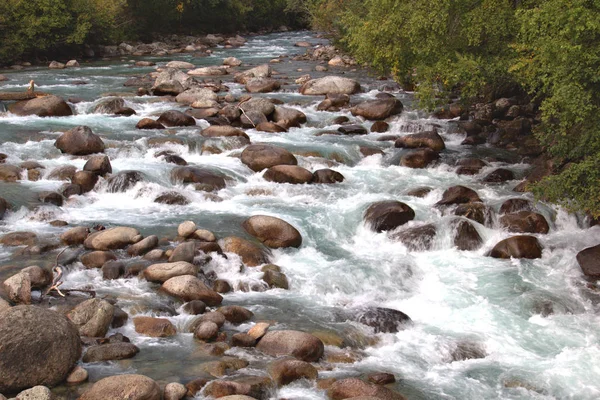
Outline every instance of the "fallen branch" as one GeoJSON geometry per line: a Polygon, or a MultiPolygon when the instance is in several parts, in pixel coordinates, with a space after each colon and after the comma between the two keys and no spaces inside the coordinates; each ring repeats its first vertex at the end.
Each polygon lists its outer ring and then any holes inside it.
{"type": "Polygon", "coordinates": [[[254,128],[256,128],[256,126],[252,120],[253,119],[250,119],[244,110],[241,106],[244,103],[250,100],[250,98],[249,98],[245,100],[244,100],[239,103],[238,103],[237,107],[241,110],[242,114],[248,119],[254,128]]]}

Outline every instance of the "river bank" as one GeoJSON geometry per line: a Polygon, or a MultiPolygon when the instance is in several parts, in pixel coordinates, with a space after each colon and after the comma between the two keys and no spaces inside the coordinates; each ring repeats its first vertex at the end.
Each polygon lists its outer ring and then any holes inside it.
{"type": "MultiPolygon", "coordinates": [[[[142,378],[124,378],[154,399],[167,384],[184,384],[198,398],[236,393],[258,398],[316,399],[362,397],[419,399],[454,398],[594,398],[599,390],[593,364],[597,351],[597,295],[584,279],[576,254],[600,242],[600,231],[584,219],[550,204],[534,202],[530,194],[513,191],[528,173],[527,155],[465,140],[491,133],[484,128],[470,136],[465,121],[434,118],[414,107],[412,94],[355,66],[336,66],[310,59],[296,43],[327,46],[326,40],[301,32],[252,37],[240,47],[216,46],[208,57],[197,52],[123,57],[60,70],[39,67],[5,73],[9,80],[0,84],[0,91],[22,91],[33,78],[40,90],[64,98],[73,115],[46,117],[1,115],[3,172],[12,170],[15,182],[0,182],[3,197],[12,207],[3,218],[0,278],[15,287],[10,306],[20,300],[29,277],[32,302],[70,316],[83,340],[83,360],[72,346],[73,362],[88,371],[90,383],[52,389],[57,396],[96,398],[91,383],[119,374],[143,374],[160,386],[142,378]],[[177,263],[182,278],[191,281],[197,295],[182,294],[152,275],[150,265],[177,263]],[[269,322],[268,332],[301,331],[300,338],[285,346],[253,337],[261,322],[269,322]],[[92,291],[97,301],[89,303],[90,293],[70,293],[65,300],[54,290],[44,297],[56,263],[63,269],[59,289],[92,291]],[[282,354],[292,354],[306,363],[289,368],[285,380],[273,364],[282,354]],[[98,331],[82,330],[90,320],[76,315],[97,315],[106,310],[98,331]],[[116,344],[130,358],[108,361],[107,341],[116,344]],[[41,283],[21,270],[34,264],[43,269],[41,283]],[[278,218],[258,224],[264,231],[247,221],[258,214],[278,218]],[[311,78],[344,77],[329,82],[323,90],[311,78]],[[514,237],[528,237],[526,246],[505,244],[514,237]],[[199,320],[217,325],[198,333],[199,320]],[[86,137],[86,141],[59,139],[69,129],[71,137],[86,137]],[[153,129],[136,129],[144,119],[153,129]],[[278,385],[291,377],[303,379],[278,385]]],[[[509,103],[501,108],[503,121],[514,105],[509,103]]],[[[9,300],[11,291],[3,287],[0,296],[9,300]]],[[[529,136],[516,133],[515,141],[529,136]]]]}

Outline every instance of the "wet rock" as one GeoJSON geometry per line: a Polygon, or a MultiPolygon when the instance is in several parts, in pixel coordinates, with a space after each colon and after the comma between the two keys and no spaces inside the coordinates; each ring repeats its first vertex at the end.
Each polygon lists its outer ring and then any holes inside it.
{"type": "Polygon", "coordinates": [[[112,168],[109,157],[105,155],[95,155],[90,157],[86,163],[83,168],[84,171],[88,171],[93,173],[99,176],[103,176],[107,174],[112,173],[112,168]]]}
{"type": "Polygon", "coordinates": [[[381,121],[377,121],[371,126],[370,131],[376,133],[380,133],[387,132],[389,129],[389,125],[387,122],[381,121]]]}
{"type": "Polygon", "coordinates": [[[166,64],[167,69],[168,68],[185,69],[191,69],[195,68],[195,65],[191,63],[183,61],[171,61],[166,64]]]}
{"type": "Polygon", "coordinates": [[[208,191],[213,191],[222,189],[226,186],[224,178],[210,171],[196,167],[186,166],[184,167],[176,167],[171,172],[171,179],[173,183],[189,183],[200,184],[203,190],[208,191]]]}
{"type": "Polygon", "coordinates": [[[63,153],[66,153],[72,155],[87,155],[95,153],[100,153],[104,151],[105,145],[101,138],[98,135],[94,134],[90,128],[86,126],[78,126],[65,132],[56,140],[54,145],[63,153]]]}
{"type": "Polygon", "coordinates": [[[252,78],[248,80],[245,85],[245,89],[250,93],[267,93],[276,91],[281,88],[281,83],[275,79],[263,77],[257,78],[252,78]]]}
{"type": "Polygon", "coordinates": [[[194,276],[185,275],[171,278],[163,283],[162,288],[165,292],[186,302],[194,300],[200,300],[209,306],[216,306],[221,304],[222,300],[222,296],[208,287],[199,279],[194,276]]]}
{"type": "Polygon", "coordinates": [[[114,306],[106,301],[99,299],[91,299],[83,302],[78,305],[66,315],[77,327],[81,336],[98,337],[104,337],[109,329],[114,313],[114,306]]]}
{"type": "Polygon", "coordinates": [[[258,340],[264,336],[267,332],[269,327],[270,327],[270,324],[265,322],[258,322],[248,331],[248,335],[253,338],[253,339],[258,340]]]}
{"type": "Polygon", "coordinates": [[[92,191],[98,181],[98,176],[92,172],[86,171],[79,171],[74,174],[71,183],[80,187],[82,192],[84,193],[92,191]]]}
{"type": "Polygon", "coordinates": [[[187,198],[179,193],[175,192],[166,192],[157,197],[154,201],[156,203],[171,205],[187,205],[191,202],[187,198]]]}
{"type": "Polygon", "coordinates": [[[196,276],[198,273],[198,267],[188,262],[182,261],[174,262],[149,265],[149,267],[144,270],[144,277],[150,281],[163,283],[174,277],[187,275],[196,276]]]}
{"type": "Polygon", "coordinates": [[[242,127],[247,129],[254,128],[260,125],[260,124],[264,124],[268,122],[267,116],[261,112],[255,111],[247,111],[241,115],[240,120],[242,127]]]}
{"type": "Polygon", "coordinates": [[[302,243],[302,237],[298,230],[285,221],[275,217],[261,215],[257,215],[247,219],[242,225],[245,230],[251,235],[255,237],[267,246],[271,248],[299,247],[302,243]]]}
{"type": "Polygon", "coordinates": [[[280,288],[285,290],[289,289],[289,284],[286,275],[278,271],[272,270],[265,270],[262,278],[269,286],[271,288],[280,288]]]}
{"type": "Polygon", "coordinates": [[[323,356],[324,350],[324,345],[322,341],[313,335],[304,332],[287,330],[281,331],[268,331],[260,340],[257,345],[257,349],[262,352],[275,357],[282,356],[292,356],[301,360],[309,362],[317,361],[323,356]]]}
{"type": "Polygon", "coordinates": [[[38,199],[43,203],[52,204],[57,206],[60,207],[63,205],[64,198],[63,197],[60,193],[49,191],[43,191],[38,194],[38,199]]]}
{"type": "Polygon", "coordinates": [[[263,176],[264,179],[271,182],[298,184],[303,184],[310,183],[313,178],[313,174],[304,168],[294,165],[277,165],[268,169],[263,176]]]}
{"type": "Polygon", "coordinates": [[[384,332],[385,333],[395,333],[411,322],[410,317],[404,313],[400,311],[392,309],[379,307],[374,307],[365,309],[353,311],[349,317],[358,322],[368,326],[373,327],[376,333],[384,332]]]}
{"type": "Polygon", "coordinates": [[[114,311],[113,318],[111,322],[111,327],[113,328],[117,328],[121,327],[125,325],[129,317],[128,314],[118,307],[114,306],[114,311]]]}
{"type": "Polygon", "coordinates": [[[124,342],[119,342],[115,343],[110,343],[101,345],[97,345],[89,347],[81,360],[85,363],[116,360],[120,360],[132,358],[139,353],[139,348],[132,343],[124,342]]]}
{"type": "Polygon", "coordinates": [[[118,279],[125,274],[125,267],[122,262],[114,261],[109,261],[104,264],[101,268],[103,279],[107,280],[111,280],[118,279]]]}
{"type": "Polygon", "coordinates": [[[185,73],[177,69],[167,68],[158,74],[158,75],[151,90],[156,95],[174,95],[176,96],[185,91],[191,88],[194,82],[193,78],[192,78],[185,73]]]}
{"type": "Polygon", "coordinates": [[[80,366],[76,366],[70,373],[65,382],[69,385],[73,385],[80,384],[87,381],[89,376],[89,372],[80,366]]]}
{"type": "Polygon", "coordinates": [[[436,152],[439,152],[445,149],[444,139],[434,130],[430,131],[416,133],[400,137],[395,142],[395,148],[428,148],[436,152]]]}
{"type": "Polygon", "coordinates": [[[212,106],[216,104],[218,97],[218,95],[211,90],[207,88],[199,88],[195,87],[181,93],[176,96],[176,102],[187,105],[196,104],[202,103],[208,106],[212,106]]]}
{"type": "Polygon", "coordinates": [[[0,181],[12,182],[16,182],[16,181],[21,179],[21,174],[23,170],[18,166],[6,164],[2,164],[0,167],[0,181]]]}
{"type": "Polygon", "coordinates": [[[467,251],[471,251],[476,250],[482,246],[483,241],[476,228],[469,222],[464,220],[459,220],[461,221],[454,222],[454,235],[453,242],[456,247],[460,250],[467,251]]]}
{"type": "Polygon", "coordinates": [[[169,262],[173,263],[174,262],[185,261],[183,262],[193,263],[196,253],[196,244],[192,241],[188,241],[190,242],[185,242],[178,245],[172,252],[169,258],[169,262]]]}
{"type": "Polygon", "coordinates": [[[166,127],[176,127],[195,126],[196,122],[194,118],[180,111],[176,110],[169,110],[161,114],[157,121],[159,123],[166,127]]]}
{"type": "Polygon", "coordinates": [[[276,106],[272,116],[273,120],[277,123],[287,128],[292,127],[300,127],[300,125],[307,122],[307,118],[304,113],[296,109],[288,107],[276,106]]]}
{"type": "Polygon", "coordinates": [[[338,128],[337,131],[345,135],[364,135],[368,133],[367,129],[364,126],[356,124],[351,124],[347,125],[344,125],[338,128]]]}
{"type": "Polygon", "coordinates": [[[197,229],[197,228],[196,224],[192,221],[185,221],[179,225],[177,231],[178,235],[184,238],[186,238],[192,235],[197,229]]]}
{"type": "Polygon", "coordinates": [[[256,399],[265,400],[269,399],[269,394],[273,384],[271,380],[267,377],[253,376],[247,376],[243,377],[235,378],[235,380],[216,380],[209,383],[204,390],[204,395],[220,398],[225,398],[225,396],[238,395],[249,396],[256,399]]]}
{"type": "Polygon", "coordinates": [[[235,82],[243,84],[246,84],[249,79],[255,78],[266,77],[270,77],[272,73],[271,67],[267,64],[263,64],[240,73],[236,74],[234,77],[235,82]]]}
{"type": "Polygon", "coordinates": [[[131,245],[127,248],[127,252],[129,255],[134,257],[146,254],[147,253],[158,246],[159,240],[156,235],[151,235],[136,243],[131,245]]]}
{"type": "Polygon", "coordinates": [[[466,341],[462,341],[457,343],[456,347],[453,351],[451,355],[453,361],[462,361],[472,359],[480,359],[486,357],[486,352],[484,348],[480,345],[478,343],[466,341]]]}
{"type": "Polygon", "coordinates": [[[123,170],[107,179],[107,191],[110,193],[115,193],[124,192],[134,187],[137,183],[146,181],[145,176],[141,172],[132,170],[123,170]]]}
{"type": "Polygon", "coordinates": [[[400,161],[400,165],[410,168],[420,169],[428,167],[431,164],[440,158],[439,153],[427,148],[410,151],[402,156],[400,161]]]}
{"type": "Polygon", "coordinates": [[[139,121],[138,122],[135,127],[138,129],[146,130],[151,129],[165,129],[165,126],[158,122],[150,118],[144,118],[139,121]]]}
{"type": "Polygon", "coordinates": [[[206,308],[206,304],[200,300],[193,300],[183,305],[183,310],[187,313],[191,315],[197,315],[202,314],[205,312],[206,308]]]}
{"type": "Polygon", "coordinates": [[[372,373],[374,374],[369,374],[368,378],[367,378],[370,383],[373,383],[379,385],[385,385],[393,383],[397,382],[396,381],[395,377],[393,374],[387,373],[372,373]]]}
{"type": "Polygon", "coordinates": [[[51,284],[52,280],[52,276],[51,272],[46,269],[42,268],[38,266],[30,266],[21,270],[20,273],[25,274],[29,276],[32,288],[40,289],[45,287],[51,284]]]}
{"type": "Polygon", "coordinates": [[[473,190],[464,186],[459,185],[451,187],[444,191],[442,198],[436,205],[443,206],[455,204],[462,204],[476,202],[482,202],[477,193],[473,190]]]}
{"type": "Polygon", "coordinates": [[[23,391],[16,396],[16,400],[54,400],[55,398],[50,389],[44,386],[36,386],[32,388],[23,391]]]}
{"type": "Polygon", "coordinates": [[[83,191],[80,185],[74,184],[64,184],[63,186],[62,184],[60,191],[65,198],[69,198],[69,197],[77,195],[82,195],[83,191]]]}
{"type": "Polygon", "coordinates": [[[237,324],[245,322],[251,319],[255,315],[251,311],[243,307],[239,306],[231,305],[233,306],[224,306],[217,309],[217,313],[218,312],[224,315],[226,320],[232,323],[237,324]]]}
{"type": "Polygon", "coordinates": [[[203,321],[195,328],[194,333],[194,337],[198,340],[207,342],[212,341],[216,339],[219,333],[219,326],[215,323],[211,321],[203,321]]]}
{"type": "Polygon", "coordinates": [[[417,187],[419,188],[411,189],[408,193],[407,191],[407,195],[415,197],[422,198],[428,195],[432,190],[432,188],[426,187],[417,187]]]}
{"type": "Polygon", "coordinates": [[[226,75],[228,74],[228,70],[226,68],[217,66],[207,66],[209,67],[204,67],[198,68],[188,71],[188,75],[193,76],[217,76],[226,75]]]}
{"type": "Polygon", "coordinates": [[[62,98],[52,95],[48,95],[29,100],[19,101],[13,104],[8,107],[9,112],[19,116],[25,116],[36,115],[40,117],[56,117],[69,116],[73,115],[73,111],[69,106],[62,98]]]}
{"type": "Polygon", "coordinates": [[[367,398],[373,398],[383,400],[406,400],[406,398],[400,394],[382,386],[369,383],[356,378],[349,378],[334,382],[328,390],[328,395],[331,400],[339,400],[364,397],[367,398]]]}
{"type": "Polygon", "coordinates": [[[534,211],[533,204],[529,200],[518,198],[512,198],[514,199],[509,199],[502,203],[499,212],[501,214],[508,214],[517,212],[522,211],[534,211]]]}
{"type": "Polygon", "coordinates": [[[314,172],[312,178],[311,183],[318,184],[326,184],[339,183],[344,181],[344,176],[340,173],[336,171],[329,169],[321,169],[314,172]]]}
{"type": "Polygon", "coordinates": [[[3,282],[3,286],[7,293],[9,299],[13,302],[19,304],[31,304],[31,279],[28,274],[21,272],[14,275],[7,279],[3,282]]]}
{"type": "Polygon", "coordinates": [[[141,240],[139,232],[137,229],[128,227],[115,227],[90,234],[84,243],[84,246],[89,249],[96,250],[103,250],[120,249],[141,240]]]}
{"type": "Polygon", "coordinates": [[[240,66],[242,63],[242,61],[234,57],[228,57],[223,60],[223,65],[225,65],[235,67],[240,66]]]}
{"type": "Polygon", "coordinates": [[[5,215],[6,211],[10,209],[11,208],[10,205],[4,198],[0,197],[0,220],[2,220],[5,215]]]}
{"type": "Polygon", "coordinates": [[[66,181],[72,179],[77,171],[77,167],[69,165],[64,166],[60,166],[51,171],[47,178],[50,180],[55,180],[66,181]]]}
{"type": "Polygon", "coordinates": [[[232,336],[231,341],[231,345],[234,347],[244,347],[248,348],[251,347],[255,347],[256,343],[256,339],[252,338],[252,337],[245,333],[237,333],[233,335],[232,336]]]}
{"type": "Polygon", "coordinates": [[[397,98],[389,98],[385,99],[368,100],[360,103],[351,109],[352,116],[360,116],[368,120],[382,120],[394,115],[400,114],[403,110],[403,105],[397,98]]]}
{"type": "Polygon", "coordinates": [[[391,239],[399,241],[405,245],[409,251],[426,251],[431,249],[436,233],[435,225],[431,224],[427,224],[421,226],[413,227],[391,235],[391,239]]]}
{"type": "Polygon", "coordinates": [[[544,216],[540,214],[529,211],[519,211],[517,212],[503,215],[499,220],[501,226],[505,228],[510,232],[517,233],[534,233],[545,234],[549,232],[549,225],[544,216]]]}
{"type": "Polygon", "coordinates": [[[267,368],[267,371],[276,384],[281,387],[289,384],[299,379],[316,380],[318,375],[317,369],[309,363],[304,361],[293,359],[281,359],[270,363],[267,368]]]}
{"type": "Polygon", "coordinates": [[[222,247],[224,252],[230,252],[239,255],[245,265],[252,267],[268,263],[268,254],[264,249],[253,243],[245,239],[233,236],[231,237],[226,237],[223,241],[222,247]]]}
{"type": "Polygon", "coordinates": [[[130,400],[161,400],[161,391],[159,385],[151,379],[142,375],[132,375],[118,375],[105,378],[97,382],[78,399],[81,400],[121,400],[125,399],[130,400]]]}
{"type": "Polygon", "coordinates": [[[203,229],[196,229],[192,236],[195,239],[199,240],[203,242],[216,242],[216,236],[211,232],[207,230],[203,229]]]}
{"type": "Polygon", "coordinates": [[[282,133],[287,132],[287,129],[275,123],[271,122],[262,122],[256,126],[256,130],[258,131],[270,133],[282,133]]]}
{"type": "Polygon", "coordinates": [[[16,306],[0,312],[0,344],[0,391],[7,393],[13,392],[39,385],[54,386],[64,381],[75,365],[81,354],[81,345],[78,332],[75,326],[63,316],[53,311],[33,306],[16,306]]]}
{"type": "MultiPolygon", "coordinates": [[[[210,381],[208,380],[203,378],[199,378],[191,381],[186,384],[185,386],[187,390],[187,397],[193,397],[210,381]]],[[[204,344],[208,346],[210,344],[204,344]]]]}
{"type": "Polygon", "coordinates": [[[482,203],[467,203],[458,205],[454,211],[454,215],[461,216],[477,222],[483,225],[487,225],[492,218],[492,210],[487,206],[482,203]]]}
{"type": "Polygon", "coordinates": [[[183,399],[186,395],[188,390],[183,384],[172,382],[165,386],[163,394],[163,400],[179,400],[183,399]]]}
{"type": "Polygon", "coordinates": [[[297,159],[292,153],[280,147],[268,145],[250,145],[242,152],[241,161],[251,169],[256,172],[260,172],[264,169],[279,165],[297,165],[297,159]]]}
{"type": "Polygon", "coordinates": [[[28,245],[26,246],[34,245],[37,241],[37,235],[32,232],[11,232],[0,237],[0,244],[7,246],[21,246],[28,245]]]}
{"type": "Polygon", "coordinates": [[[211,311],[202,315],[198,319],[193,322],[190,328],[192,331],[195,330],[198,325],[202,323],[207,321],[215,323],[220,329],[226,321],[224,314],[215,311],[211,311]]]}
{"type": "Polygon", "coordinates": [[[379,232],[392,230],[416,218],[414,210],[404,203],[396,201],[382,201],[371,204],[365,212],[364,217],[364,221],[375,231],[379,232]]]}
{"type": "Polygon", "coordinates": [[[213,290],[214,290],[219,293],[228,293],[232,291],[232,288],[230,284],[225,280],[221,279],[217,279],[214,283],[213,286],[213,290]]]}
{"type": "Polygon", "coordinates": [[[458,160],[457,164],[458,168],[457,167],[456,173],[462,175],[474,175],[480,172],[481,169],[488,165],[482,160],[474,158],[464,158],[459,160],[458,160]]]}
{"type": "Polygon", "coordinates": [[[230,126],[218,126],[214,125],[202,130],[201,134],[205,137],[238,137],[246,139],[249,144],[249,139],[248,135],[241,130],[230,126]]]}
{"type": "Polygon", "coordinates": [[[502,168],[498,168],[490,173],[484,177],[483,182],[488,183],[502,183],[511,180],[515,179],[514,173],[507,169],[502,168]]]}
{"type": "Polygon", "coordinates": [[[103,114],[115,114],[117,110],[119,110],[125,107],[125,101],[121,98],[111,98],[102,100],[95,105],[92,110],[92,113],[103,114]]]}
{"type": "Polygon", "coordinates": [[[300,94],[309,95],[345,94],[350,95],[359,92],[361,88],[359,82],[351,79],[337,76],[327,76],[322,78],[310,80],[302,85],[300,89],[300,94]]]}
{"type": "Polygon", "coordinates": [[[177,333],[175,328],[171,322],[167,319],[163,318],[141,317],[135,317],[133,320],[136,332],[142,335],[153,337],[168,337],[173,336],[177,333]]]}
{"type": "Polygon", "coordinates": [[[520,236],[516,236],[510,237],[496,244],[489,254],[490,257],[503,259],[514,258],[519,258],[534,259],[541,258],[542,254],[542,247],[537,239],[534,236],[522,235],[520,236]]]}
{"type": "Polygon", "coordinates": [[[595,246],[589,247],[579,252],[576,257],[578,263],[584,275],[589,278],[596,279],[600,279],[600,244],[595,246]]]}
{"type": "Polygon", "coordinates": [[[81,256],[81,260],[82,264],[88,268],[101,268],[106,262],[111,261],[117,259],[114,253],[107,251],[94,251],[85,254],[81,256]]]}

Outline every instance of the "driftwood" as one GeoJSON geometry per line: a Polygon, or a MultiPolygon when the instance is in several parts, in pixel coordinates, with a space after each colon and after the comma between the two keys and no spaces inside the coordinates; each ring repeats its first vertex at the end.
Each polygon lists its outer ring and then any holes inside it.
{"type": "Polygon", "coordinates": [[[44,295],[54,295],[53,291],[54,291],[63,298],[65,295],[74,292],[79,292],[89,294],[93,299],[96,295],[96,292],[94,290],[82,289],[62,289],[58,288],[63,284],[62,278],[63,274],[63,270],[59,264],[58,260],[62,254],[68,247],[58,253],[53,271],[56,274],[53,279],[52,283],[44,295]]]}
{"type": "Polygon", "coordinates": [[[241,110],[242,114],[248,119],[254,128],[256,128],[256,126],[252,120],[252,119],[248,117],[248,116],[241,106],[244,103],[250,100],[252,98],[247,98],[249,99],[244,100],[239,103],[238,103],[237,107],[241,110]]]}
{"type": "Polygon", "coordinates": [[[24,92],[0,92],[0,101],[13,101],[28,100],[33,99],[39,97],[47,96],[49,94],[40,92],[35,92],[34,87],[35,87],[35,83],[32,79],[29,84],[28,90],[24,92]]]}

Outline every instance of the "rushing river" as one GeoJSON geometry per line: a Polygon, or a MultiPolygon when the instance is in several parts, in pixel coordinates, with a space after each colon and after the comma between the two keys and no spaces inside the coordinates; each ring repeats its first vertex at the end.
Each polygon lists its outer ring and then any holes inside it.
{"type": "MultiPolygon", "coordinates": [[[[485,203],[497,211],[505,199],[531,196],[511,191],[518,181],[492,186],[481,184],[481,178],[498,166],[508,166],[520,179],[529,165],[511,163],[514,155],[484,146],[475,149],[460,145],[463,135],[454,134],[453,121],[434,120],[413,108],[411,93],[395,92],[406,110],[392,120],[389,133],[358,136],[315,135],[321,130],[338,128],[330,122],[341,114],[355,120],[348,111],[334,113],[317,111],[316,106],[322,98],[302,96],[293,83],[265,96],[281,100],[307,114],[308,124],[279,134],[246,130],[252,142],[275,144],[296,153],[300,165],[311,171],[329,167],[341,173],[346,181],[333,185],[296,185],[267,182],[240,162],[238,149],[230,149],[197,133],[209,123],[197,119],[198,127],[169,129],[170,133],[136,130],[135,125],[143,116],[155,117],[165,110],[186,108],[151,96],[133,97],[135,88],[122,87],[128,78],[155,70],[136,66],[131,58],[89,63],[60,71],[37,68],[2,72],[11,80],[0,83],[0,91],[22,91],[33,78],[41,91],[83,100],[75,105],[76,116],[55,118],[18,117],[7,114],[0,117],[0,152],[8,155],[7,163],[16,164],[33,159],[45,167],[41,180],[0,183],[0,194],[15,207],[0,224],[0,232],[32,231],[43,237],[55,237],[69,228],[52,227],[47,221],[62,220],[72,225],[134,226],[144,235],[175,238],[179,223],[189,219],[221,238],[232,235],[246,236],[240,222],[254,214],[276,215],[298,228],[304,239],[300,249],[273,250],[272,259],[289,278],[290,290],[236,291],[224,295],[224,304],[244,305],[255,314],[254,320],[278,321],[277,328],[336,333],[342,337],[377,337],[378,341],[360,347],[356,363],[323,363],[319,378],[357,376],[372,372],[391,372],[398,378],[394,388],[410,399],[600,399],[600,323],[597,298],[587,286],[575,258],[578,251],[600,243],[600,227],[588,228],[583,219],[550,205],[536,203],[537,210],[550,222],[550,233],[537,236],[544,247],[541,260],[499,260],[485,256],[494,245],[511,234],[494,223],[491,227],[475,224],[485,244],[477,251],[459,251],[451,244],[449,222],[454,218],[433,207],[447,187],[459,184],[475,189],[485,203]],[[61,207],[39,204],[36,192],[57,189],[64,183],[46,179],[53,167],[69,164],[81,169],[87,159],[63,155],[53,145],[61,131],[85,124],[105,140],[113,171],[140,170],[148,179],[123,193],[109,193],[101,181],[93,192],[71,198],[61,207]],[[416,211],[415,223],[435,223],[439,231],[431,251],[412,251],[363,225],[363,212],[370,203],[392,199],[405,202],[416,211]],[[398,166],[398,151],[391,142],[377,141],[380,136],[407,134],[435,125],[448,146],[438,167],[415,170],[398,166]],[[226,187],[213,195],[170,183],[169,174],[173,166],[154,156],[160,150],[172,150],[192,165],[206,166],[231,178],[226,187]],[[338,318],[340,310],[368,306],[388,307],[406,312],[415,323],[398,333],[373,334],[368,327],[338,318]],[[122,96],[138,114],[130,117],[116,117],[88,112],[107,92],[122,96]],[[493,161],[476,176],[456,175],[454,160],[473,154],[493,161]],[[167,190],[180,192],[192,202],[187,206],[175,206],[153,203],[153,199],[167,190]],[[486,357],[452,361],[458,346],[474,348],[486,357]],[[183,144],[148,145],[151,137],[181,138],[183,144]],[[423,198],[408,196],[407,192],[423,185],[434,189],[423,198]],[[359,146],[380,148],[385,154],[362,157],[359,146]],[[222,154],[202,153],[203,144],[223,147],[222,154]],[[72,85],[76,80],[88,82],[84,85],[72,85]]],[[[94,288],[99,296],[112,295],[118,299],[117,305],[131,314],[167,317],[178,329],[178,335],[164,340],[137,335],[130,320],[124,327],[109,331],[126,334],[142,351],[130,360],[85,365],[92,381],[119,373],[142,373],[160,382],[188,381],[201,375],[197,365],[215,358],[196,354],[193,336],[184,329],[193,317],[179,311],[179,303],[155,290],[156,286],[138,278],[105,281],[99,270],[90,270],[75,262],[66,272],[64,288],[94,288]]],[[[324,43],[305,32],[252,37],[241,49],[216,48],[211,57],[196,58],[188,53],[161,58],[144,57],[159,64],[172,60],[190,61],[198,66],[219,65],[224,57],[234,56],[244,61],[241,71],[280,56],[298,54],[303,50],[292,45],[299,40],[324,43]]],[[[248,268],[240,272],[237,256],[215,256],[203,269],[229,281],[235,289],[259,283],[262,273],[248,268]]],[[[326,393],[307,381],[302,381],[280,388],[273,399],[327,399],[326,393]]],[[[314,63],[284,58],[272,67],[293,81],[305,72],[317,77],[336,72],[314,72],[314,63]]],[[[14,248],[0,247],[0,265],[53,265],[55,255],[30,258],[12,255],[14,248]]],[[[250,361],[250,366],[231,374],[263,374],[266,357],[253,350],[234,348],[226,353],[250,361]]],[[[344,74],[361,82],[365,93],[353,96],[353,101],[374,98],[381,83],[360,70],[344,74]]],[[[244,94],[243,86],[223,78],[235,96],[244,94]]],[[[228,332],[246,332],[252,323],[225,326],[228,332]]],[[[0,267],[0,280],[14,274],[15,268],[0,267]]]]}

